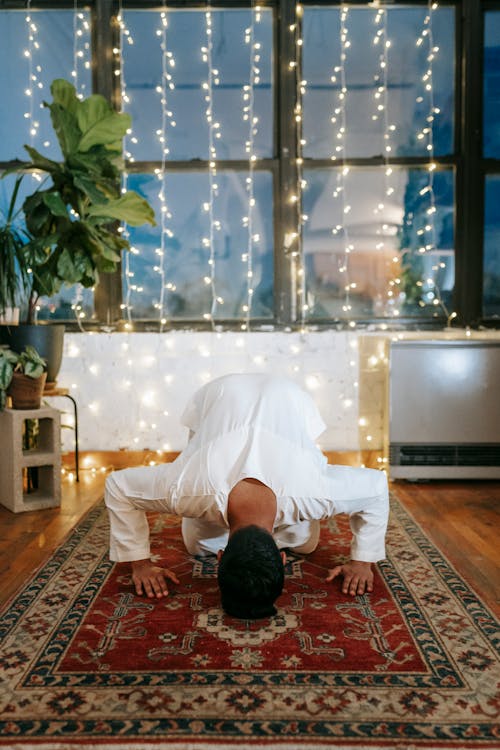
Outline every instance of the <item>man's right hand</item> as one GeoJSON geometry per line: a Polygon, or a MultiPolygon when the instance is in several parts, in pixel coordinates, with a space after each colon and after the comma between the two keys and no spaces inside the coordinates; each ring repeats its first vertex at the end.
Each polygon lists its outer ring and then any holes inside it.
{"type": "Polygon", "coordinates": [[[168,569],[154,565],[149,559],[132,561],[132,580],[137,594],[140,595],[144,594],[150,598],[161,598],[168,595],[167,578],[179,585],[179,581],[174,573],[168,569]]]}

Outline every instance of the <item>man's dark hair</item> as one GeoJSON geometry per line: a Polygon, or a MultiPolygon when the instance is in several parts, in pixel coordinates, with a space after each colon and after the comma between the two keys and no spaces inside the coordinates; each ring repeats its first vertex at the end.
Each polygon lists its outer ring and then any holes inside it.
{"type": "Polygon", "coordinates": [[[282,591],[284,583],[284,566],[279,550],[271,534],[263,528],[252,525],[238,530],[231,535],[219,563],[218,572],[218,581],[221,593],[222,606],[227,614],[242,619],[257,619],[271,616],[277,613],[273,604],[282,591]]]}

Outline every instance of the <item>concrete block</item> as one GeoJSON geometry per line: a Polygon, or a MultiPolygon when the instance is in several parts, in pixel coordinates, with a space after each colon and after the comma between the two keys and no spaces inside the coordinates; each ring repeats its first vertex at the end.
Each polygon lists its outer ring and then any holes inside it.
{"type": "Polygon", "coordinates": [[[6,409],[0,413],[0,503],[14,513],[60,506],[61,500],[61,455],[60,412],[48,406],[32,410],[20,410],[6,409]],[[33,449],[23,449],[23,434],[25,422],[34,419],[39,421],[38,446],[33,449]],[[31,472],[32,487],[28,488],[27,478],[28,468],[31,472]]]}

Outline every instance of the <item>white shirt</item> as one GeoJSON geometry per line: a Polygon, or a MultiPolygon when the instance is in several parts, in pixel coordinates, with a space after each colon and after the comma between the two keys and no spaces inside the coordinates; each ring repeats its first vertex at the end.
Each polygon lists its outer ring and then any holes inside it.
{"type": "Polygon", "coordinates": [[[380,471],[340,466],[331,466],[314,442],[325,428],[313,399],[289,379],[265,374],[235,374],[222,377],[203,386],[187,405],[181,419],[193,435],[187,446],[173,463],[152,467],[141,467],[113,473],[106,482],[106,501],[111,521],[111,559],[121,561],[149,558],[149,532],[145,515],[146,510],[169,512],[185,517],[200,518],[227,529],[227,504],[230,491],[242,478],[253,477],[271,488],[276,496],[277,510],[274,529],[290,526],[305,520],[320,520],[338,513],[348,512],[354,537],[351,552],[353,559],[374,562],[385,557],[384,541],[388,514],[388,496],[386,476],[380,471]]]}

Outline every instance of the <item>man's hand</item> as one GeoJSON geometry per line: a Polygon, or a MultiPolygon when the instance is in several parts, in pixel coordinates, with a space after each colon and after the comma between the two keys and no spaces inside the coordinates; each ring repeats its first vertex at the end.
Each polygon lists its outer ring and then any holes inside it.
{"type": "Polygon", "coordinates": [[[166,577],[178,585],[179,581],[174,573],[168,569],[159,567],[153,564],[150,559],[146,559],[132,562],[132,579],[137,595],[145,594],[150,598],[161,598],[168,595],[168,591],[166,577]]]}
{"type": "Polygon", "coordinates": [[[352,595],[359,595],[373,591],[373,575],[371,563],[352,560],[348,563],[337,566],[329,571],[326,581],[329,582],[342,573],[344,579],[342,589],[342,593],[348,593],[352,595]]]}

